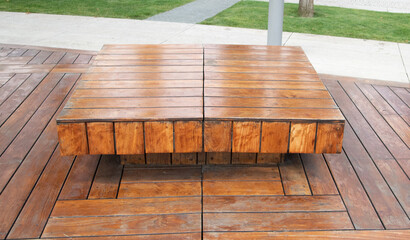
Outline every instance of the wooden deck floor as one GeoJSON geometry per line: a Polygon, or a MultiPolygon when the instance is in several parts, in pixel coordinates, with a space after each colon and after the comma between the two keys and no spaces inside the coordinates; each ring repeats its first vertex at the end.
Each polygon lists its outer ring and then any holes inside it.
{"type": "Polygon", "coordinates": [[[81,74],[85,72],[95,53],[91,52],[23,46],[0,45],[0,239],[80,237],[102,236],[100,239],[146,239],[270,239],[274,237],[292,239],[348,238],[363,239],[410,239],[410,129],[410,94],[409,85],[388,83],[322,75],[322,79],[346,118],[345,136],[343,151],[341,155],[288,155],[285,164],[262,167],[242,166],[213,166],[142,168],[121,165],[111,156],[62,157],[58,146],[55,117],[62,107],[81,74]]]}

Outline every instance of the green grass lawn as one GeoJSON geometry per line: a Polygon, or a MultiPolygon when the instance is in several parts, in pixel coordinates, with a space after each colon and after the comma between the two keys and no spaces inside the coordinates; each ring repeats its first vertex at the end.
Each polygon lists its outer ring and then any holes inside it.
{"type": "Polygon", "coordinates": [[[73,15],[120,18],[139,19],[144,19],[162,12],[167,11],[179,6],[194,1],[192,0],[0,0],[0,11],[22,12],[73,15]]]}
{"type": "MultiPolygon", "coordinates": [[[[380,40],[398,42],[410,43],[410,14],[390,13],[361,10],[322,6],[315,6],[315,16],[312,18],[302,18],[297,15],[298,4],[285,4],[284,31],[348,37],[355,38],[380,40]]],[[[268,2],[242,1],[230,8],[209,19],[205,20],[202,24],[261,29],[267,29],[268,11],[268,2]]]]}

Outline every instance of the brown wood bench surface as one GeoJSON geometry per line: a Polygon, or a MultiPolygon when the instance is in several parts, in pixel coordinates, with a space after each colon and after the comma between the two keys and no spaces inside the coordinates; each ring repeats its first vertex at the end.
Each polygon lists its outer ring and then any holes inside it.
{"type": "Polygon", "coordinates": [[[247,46],[243,45],[105,45],[99,53],[88,73],[84,74],[78,84],[76,89],[57,119],[61,150],[64,155],[85,154],[121,154],[216,152],[263,153],[336,153],[341,152],[344,124],[344,118],[317,74],[300,47],[247,46]]]}

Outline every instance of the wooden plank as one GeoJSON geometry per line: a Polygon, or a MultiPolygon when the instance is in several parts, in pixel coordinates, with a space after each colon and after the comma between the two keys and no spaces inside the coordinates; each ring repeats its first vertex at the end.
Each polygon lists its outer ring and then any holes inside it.
{"type": "Polygon", "coordinates": [[[23,48],[17,48],[13,50],[8,56],[9,57],[14,57],[21,56],[29,49],[23,48]]]}
{"type": "Polygon", "coordinates": [[[111,89],[78,89],[73,93],[72,98],[98,98],[102,96],[114,98],[131,98],[136,96],[152,98],[157,97],[171,97],[175,96],[184,97],[202,97],[202,88],[168,88],[166,89],[116,89],[116,91],[112,91],[111,89]]]}
{"type": "MultiPolygon", "coordinates": [[[[100,237],[102,236],[94,237],[87,237],[87,239],[102,240],[127,240],[125,239],[132,240],[161,240],[165,238],[165,239],[172,240],[190,240],[201,239],[201,234],[202,233],[199,232],[195,233],[176,233],[164,234],[142,235],[128,235],[126,236],[122,235],[116,236],[100,237]]],[[[84,237],[70,237],[70,239],[82,240],[84,237]]]]}
{"type": "Polygon", "coordinates": [[[0,106],[0,125],[2,125],[26,99],[40,83],[44,78],[46,74],[32,74],[25,81],[21,84],[19,88],[10,95],[0,106]]]}
{"type": "Polygon", "coordinates": [[[44,62],[52,53],[51,51],[47,51],[43,50],[39,52],[35,57],[31,59],[32,60],[27,63],[29,64],[43,64],[44,62]]]}
{"type": "Polygon", "coordinates": [[[144,122],[145,138],[145,149],[146,153],[169,153],[174,152],[173,139],[173,122],[144,122]]]}
{"type": "Polygon", "coordinates": [[[229,152],[207,152],[206,155],[206,164],[212,164],[210,165],[217,164],[230,164],[231,162],[231,153],[229,152]]]}
{"type": "Polygon", "coordinates": [[[257,164],[276,164],[281,163],[284,159],[284,154],[272,153],[258,153],[257,156],[257,164]]]}
{"type": "Polygon", "coordinates": [[[390,88],[404,103],[408,106],[410,106],[410,93],[404,88],[394,87],[390,87],[390,88]]]}
{"type": "MultiPolygon", "coordinates": [[[[315,74],[274,74],[252,73],[243,73],[221,72],[204,72],[204,78],[207,80],[224,80],[228,79],[233,80],[242,80],[249,81],[253,80],[262,81],[271,81],[275,80],[282,81],[319,81],[319,77],[315,74]]],[[[280,61],[271,62],[255,61],[255,63],[262,64],[266,63],[269,64],[273,63],[276,64],[286,64],[286,62],[278,62],[280,61]]],[[[218,60],[221,61],[228,61],[232,62],[232,60],[218,60]]],[[[211,60],[214,61],[219,61],[217,60],[211,60]]],[[[299,62],[303,64],[305,63],[299,62]]]]}
{"type": "Polygon", "coordinates": [[[103,49],[98,53],[102,55],[121,54],[133,55],[136,54],[159,54],[163,55],[170,54],[201,54],[203,53],[203,49],[199,48],[170,48],[164,47],[166,48],[139,48],[117,49],[103,49]]]}
{"type": "Polygon", "coordinates": [[[151,165],[170,165],[171,163],[171,153],[147,153],[146,155],[145,153],[146,160],[146,164],[151,165]]]}
{"type": "Polygon", "coordinates": [[[283,190],[282,185],[280,181],[265,181],[261,180],[259,181],[203,181],[203,196],[214,196],[243,195],[249,196],[256,195],[283,195],[283,190]]]}
{"type": "Polygon", "coordinates": [[[81,155],[88,154],[88,149],[87,132],[85,123],[72,123],[70,124],[59,124],[57,127],[58,135],[60,146],[61,153],[63,156],[74,155],[81,155]]]}
{"type": "Polygon", "coordinates": [[[345,138],[344,149],[350,161],[367,192],[386,229],[401,229],[410,227],[410,221],[403,209],[390,189],[390,188],[370,157],[351,128],[348,123],[345,127],[345,138]]]}
{"type": "Polygon", "coordinates": [[[93,56],[94,55],[84,54],[80,54],[76,60],[75,59],[74,64],[88,64],[93,56]]]}
{"type": "Polygon", "coordinates": [[[201,196],[201,184],[198,180],[197,182],[149,182],[127,183],[121,183],[120,190],[119,188],[118,198],[124,198],[157,197],[164,197],[187,196],[201,196]]]}
{"type": "Polygon", "coordinates": [[[66,218],[51,218],[48,223],[43,233],[42,237],[61,237],[82,236],[97,235],[151,234],[177,233],[184,232],[199,232],[200,228],[201,214],[172,214],[168,215],[147,215],[125,216],[106,217],[66,218]]]}
{"type": "Polygon", "coordinates": [[[292,122],[291,125],[289,144],[289,153],[314,153],[316,133],[316,129],[317,125],[316,123],[302,123],[292,122]]]}
{"type": "Polygon", "coordinates": [[[250,73],[254,72],[261,73],[266,73],[277,74],[275,73],[284,74],[315,74],[316,72],[313,68],[293,67],[268,67],[248,66],[205,66],[204,69],[205,72],[237,72],[250,73]]]}
{"type": "Polygon", "coordinates": [[[283,188],[286,195],[310,195],[312,194],[310,190],[306,175],[305,174],[304,168],[301,162],[299,154],[291,154],[285,159],[284,163],[280,164],[279,167],[282,179],[283,188]]]}
{"type": "Polygon", "coordinates": [[[399,115],[409,116],[410,114],[410,109],[408,105],[408,102],[406,103],[393,92],[388,86],[374,85],[373,86],[383,97],[395,110],[399,115]]]}
{"type": "Polygon", "coordinates": [[[309,62],[299,61],[271,61],[239,60],[205,60],[204,64],[207,66],[232,66],[239,67],[237,66],[245,67],[243,66],[254,67],[288,67],[297,68],[295,67],[302,68],[311,68],[312,66],[309,62]]]}
{"type": "Polygon", "coordinates": [[[159,60],[157,59],[164,60],[202,60],[203,58],[203,54],[137,54],[127,55],[115,54],[111,54],[109,55],[97,55],[96,60],[149,60],[159,60]]]}
{"type": "Polygon", "coordinates": [[[202,66],[181,66],[177,65],[179,66],[122,66],[102,67],[94,66],[90,67],[90,71],[93,72],[101,73],[110,72],[138,72],[142,73],[149,72],[147,73],[156,72],[202,72],[203,70],[202,66]]]}
{"type": "Polygon", "coordinates": [[[366,240],[371,238],[375,240],[392,239],[408,239],[410,236],[410,231],[406,230],[364,230],[360,231],[352,230],[345,230],[341,231],[320,231],[286,232],[204,232],[204,239],[210,240],[225,239],[239,240],[242,239],[267,240],[275,238],[279,238],[280,239],[285,238],[290,240],[295,239],[349,239],[366,240]]]}
{"type": "Polygon", "coordinates": [[[245,60],[265,61],[308,61],[307,57],[303,55],[295,56],[283,55],[279,55],[265,54],[267,55],[258,54],[256,55],[252,53],[244,54],[229,54],[229,55],[218,53],[207,53],[204,55],[204,59],[207,60],[219,59],[230,60],[240,60],[247,59],[245,60]]]}
{"type": "Polygon", "coordinates": [[[260,180],[271,181],[280,181],[279,171],[277,167],[250,167],[218,166],[208,166],[203,168],[203,180],[222,181],[228,180],[235,181],[233,180],[244,181],[256,181],[260,180]]]}
{"type": "Polygon", "coordinates": [[[115,154],[114,139],[114,131],[112,122],[91,122],[86,124],[87,129],[89,153],[92,154],[115,154]]]}
{"type": "Polygon", "coordinates": [[[39,140],[46,129],[51,128],[55,130],[53,137],[55,136],[57,141],[57,129],[55,122],[56,113],[62,109],[62,103],[78,77],[78,76],[73,75],[62,78],[66,80],[61,82],[50,92],[46,92],[47,95],[46,99],[36,96],[44,102],[38,103],[36,99],[30,99],[34,102],[29,102],[25,101],[17,110],[3,125],[0,129],[0,146],[2,154],[0,158],[2,173],[0,176],[0,189],[3,189],[28,154],[32,149],[33,145],[39,140]],[[37,107],[36,109],[32,109],[30,103],[37,107]],[[23,114],[33,114],[28,116],[23,114]]]}
{"type": "Polygon", "coordinates": [[[75,161],[59,196],[59,200],[69,200],[86,199],[89,193],[90,188],[101,156],[93,155],[86,155],[84,156],[79,156],[75,161]]]}
{"type": "Polygon", "coordinates": [[[339,153],[342,151],[343,137],[344,127],[344,123],[318,123],[317,128],[316,145],[315,149],[316,148],[315,152],[318,153],[339,153]]]}
{"type": "Polygon", "coordinates": [[[100,81],[107,80],[161,80],[203,80],[203,76],[202,72],[192,72],[186,73],[182,72],[169,72],[166,74],[159,72],[136,73],[124,72],[115,73],[109,72],[103,73],[89,72],[83,76],[82,75],[82,80],[96,80],[100,81]]]}
{"type": "Polygon", "coordinates": [[[203,200],[203,209],[204,213],[211,212],[245,212],[249,213],[266,212],[292,212],[335,211],[345,211],[344,205],[340,196],[335,195],[333,196],[240,196],[204,197],[203,200]]]}
{"type": "Polygon", "coordinates": [[[0,71],[4,73],[26,74],[35,73],[47,73],[51,71],[55,65],[51,64],[33,65],[28,65],[24,64],[20,65],[15,64],[5,65],[7,64],[3,64],[1,65],[0,66],[0,71]]]}
{"type": "Polygon", "coordinates": [[[12,228],[7,238],[39,238],[45,226],[60,192],[62,186],[75,157],[61,157],[59,149],[56,149],[34,188],[12,228]]]}
{"type": "Polygon", "coordinates": [[[0,139],[0,152],[3,152],[22,128],[30,119],[48,95],[58,83],[62,79],[63,75],[59,74],[51,74],[46,77],[30,95],[9,118],[3,124],[0,129],[0,135],[2,136],[0,139]]]}
{"type": "Polygon", "coordinates": [[[0,96],[0,104],[1,104],[17,89],[18,89],[30,75],[28,74],[16,74],[8,81],[1,87],[0,96]]]}
{"type": "Polygon", "coordinates": [[[261,153],[287,153],[288,149],[289,140],[290,124],[289,122],[262,122],[262,126],[261,147],[261,153]]]}
{"type": "Polygon", "coordinates": [[[260,151],[260,146],[261,122],[233,122],[232,137],[232,152],[251,152],[255,153],[260,151]]]}
{"type": "Polygon", "coordinates": [[[202,130],[202,122],[198,121],[175,121],[174,124],[175,146],[175,153],[179,153],[202,152],[203,147],[202,146],[202,137],[203,139],[202,130]]]}
{"type": "Polygon", "coordinates": [[[122,60],[100,60],[94,61],[93,65],[98,66],[128,66],[132,65],[133,66],[194,66],[203,65],[203,61],[200,59],[196,60],[186,59],[177,60],[169,59],[147,59],[149,60],[141,59],[134,59],[136,60],[130,59],[126,59],[122,60]]]}
{"type": "Polygon", "coordinates": [[[328,164],[344,202],[354,225],[356,229],[384,229],[384,228],[367,194],[345,154],[325,154],[325,158],[328,164]]]}
{"type": "Polygon", "coordinates": [[[301,89],[320,90],[324,90],[326,89],[321,82],[307,82],[293,81],[295,82],[289,81],[247,81],[225,80],[222,81],[218,80],[205,80],[204,87],[209,88],[238,88],[261,89],[301,89]]]}
{"type": "Polygon", "coordinates": [[[64,57],[65,53],[66,52],[56,51],[52,53],[44,62],[44,64],[56,64],[64,57]]]}
{"type": "Polygon", "coordinates": [[[334,182],[327,165],[321,154],[301,154],[301,157],[310,187],[313,195],[320,195],[339,194],[339,193],[334,182]]]}
{"type": "Polygon", "coordinates": [[[173,181],[197,181],[201,180],[201,168],[195,167],[183,167],[173,168],[169,167],[161,168],[131,168],[125,167],[122,179],[122,183],[143,182],[161,182],[166,181],[164,182],[173,181]]]}
{"type": "Polygon", "coordinates": [[[162,81],[154,80],[114,80],[116,81],[110,80],[104,81],[81,81],[78,86],[79,89],[108,89],[106,88],[113,89],[134,89],[157,88],[197,88],[202,87],[202,81],[198,80],[160,80],[162,81]]]}
{"type": "MultiPolygon", "coordinates": [[[[355,105],[364,116],[374,131],[379,137],[393,155],[394,157],[399,158],[404,158],[410,156],[410,150],[397,135],[391,128],[389,125],[371,104],[368,100],[358,88],[354,84],[346,82],[341,82],[341,86],[345,89],[355,105]]],[[[410,108],[409,111],[410,114],[410,108]]]]}
{"type": "Polygon", "coordinates": [[[232,164],[256,164],[256,160],[257,154],[255,153],[246,153],[240,152],[242,153],[232,153],[232,164]]]}
{"type": "Polygon", "coordinates": [[[112,49],[110,50],[117,49],[143,49],[147,48],[152,49],[170,49],[168,48],[177,49],[183,48],[186,49],[191,49],[198,48],[202,49],[204,47],[200,44],[103,44],[105,45],[101,48],[104,49],[112,49]]]}
{"type": "Polygon", "coordinates": [[[203,213],[203,232],[216,231],[272,231],[295,230],[325,230],[348,229],[354,229],[346,212],[313,212],[309,213],[203,213]]]}
{"type": "Polygon", "coordinates": [[[393,158],[393,157],[382,142],[380,140],[376,133],[372,129],[369,124],[364,118],[350,99],[346,94],[337,81],[323,80],[334,98],[335,101],[338,105],[349,123],[353,128],[368,152],[373,159],[389,159],[393,158]]]}
{"type": "Polygon", "coordinates": [[[181,118],[188,120],[198,120],[203,117],[203,112],[202,108],[196,107],[179,107],[177,108],[139,108],[127,109],[127,111],[123,111],[123,109],[63,109],[60,114],[58,119],[59,123],[65,122],[86,121],[90,119],[97,119],[107,121],[143,121],[154,120],[158,121],[165,120],[169,121],[172,120],[178,120],[181,118]]]}
{"type": "Polygon", "coordinates": [[[122,173],[123,167],[119,161],[118,156],[112,155],[104,155],[101,159],[94,178],[89,194],[88,199],[116,198],[119,187],[120,180],[122,173]]]}
{"type": "Polygon", "coordinates": [[[90,201],[91,200],[66,200],[57,202],[52,213],[51,218],[78,217],[103,216],[121,216],[147,214],[172,214],[195,213],[201,213],[201,197],[176,197],[174,198],[152,198],[130,199],[98,199],[90,201]]]}
{"type": "Polygon", "coordinates": [[[64,56],[58,63],[63,64],[70,64],[74,63],[74,62],[77,58],[80,55],[77,53],[67,52],[64,56]]]}
{"type": "Polygon", "coordinates": [[[249,98],[241,97],[243,98],[225,96],[227,97],[205,97],[205,106],[214,107],[241,107],[274,108],[337,108],[337,106],[332,99],[304,99],[282,98],[267,98],[263,97],[255,98],[249,98]]]}
{"type": "Polygon", "coordinates": [[[115,135],[115,139],[116,153],[119,154],[144,154],[144,127],[142,122],[114,122],[115,135]]]}
{"type": "Polygon", "coordinates": [[[231,138],[232,122],[228,121],[204,121],[204,148],[205,152],[231,152],[231,138]]]}
{"type": "Polygon", "coordinates": [[[205,107],[205,114],[206,120],[211,121],[215,119],[224,120],[251,120],[256,121],[261,120],[272,121],[272,119],[279,121],[283,120],[304,121],[314,121],[319,119],[323,121],[342,121],[344,120],[339,110],[337,109],[328,109],[324,112],[323,109],[287,108],[239,108],[217,107],[205,107]]]}
{"type": "Polygon", "coordinates": [[[197,163],[197,153],[172,153],[172,165],[196,165],[197,163]]]}
{"type": "Polygon", "coordinates": [[[311,90],[305,89],[307,90],[295,89],[268,89],[246,88],[204,88],[204,96],[208,97],[211,96],[215,96],[246,97],[251,97],[255,98],[263,96],[263,97],[280,98],[321,98],[319,99],[326,98],[331,98],[328,92],[323,90],[311,90]]]}
{"type": "Polygon", "coordinates": [[[132,155],[120,155],[121,164],[125,165],[129,164],[142,165],[146,163],[145,156],[145,154],[134,154],[132,155]]]}

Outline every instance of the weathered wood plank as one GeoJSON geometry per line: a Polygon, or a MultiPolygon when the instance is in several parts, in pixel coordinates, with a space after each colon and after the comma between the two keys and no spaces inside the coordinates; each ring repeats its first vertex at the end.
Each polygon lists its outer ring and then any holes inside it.
{"type": "Polygon", "coordinates": [[[101,159],[94,178],[88,197],[88,199],[116,198],[118,191],[123,168],[119,161],[118,156],[108,155],[103,155],[101,159]]]}
{"type": "Polygon", "coordinates": [[[173,122],[144,122],[145,142],[145,149],[146,153],[169,153],[174,152],[173,135],[173,122]]]}
{"type": "Polygon", "coordinates": [[[91,122],[86,124],[87,130],[88,142],[89,154],[115,154],[114,137],[114,127],[112,122],[91,122]]]}
{"type": "Polygon", "coordinates": [[[197,182],[155,182],[121,183],[118,195],[118,198],[125,198],[148,197],[164,197],[187,196],[201,196],[201,184],[198,180],[197,182]]]}
{"type": "Polygon", "coordinates": [[[289,153],[314,153],[316,134],[317,124],[315,123],[302,123],[292,122],[291,125],[289,143],[289,153]]]}
{"type": "Polygon", "coordinates": [[[114,122],[115,133],[115,137],[116,153],[119,154],[144,154],[144,127],[142,122],[114,122]]]}
{"type": "Polygon", "coordinates": [[[232,133],[232,152],[251,152],[255,153],[260,151],[260,146],[261,122],[233,122],[232,133]]]}
{"type": "Polygon", "coordinates": [[[312,194],[310,190],[306,175],[302,164],[300,158],[299,154],[289,154],[283,163],[279,165],[280,172],[282,180],[284,191],[286,195],[310,195],[312,194]]]}

